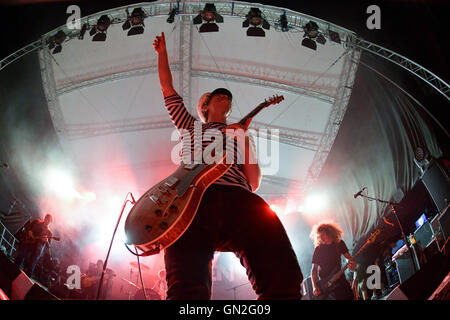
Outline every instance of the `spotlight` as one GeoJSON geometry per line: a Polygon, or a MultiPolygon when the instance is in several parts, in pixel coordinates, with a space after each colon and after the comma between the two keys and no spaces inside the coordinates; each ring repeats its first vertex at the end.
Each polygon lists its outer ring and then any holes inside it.
{"type": "Polygon", "coordinates": [[[315,41],[309,38],[305,38],[303,39],[301,44],[304,46],[313,50],[316,50],[317,49],[317,45],[315,41]]]}
{"type": "Polygon", "coordinates": [[[269,30],[270,28],[270,24],[263,17],[262,19],[262,14],[260,10],[257,8],[251,8],[249,12],[246,16],[246,20],[243,22],[242,27],[248,27],[247,32],[247,36],[253,36],[264,37],[265,33],[263,29],[262,28],[269,30]],[[254,26],[253,27],[249,27],[250,24],[254,26]]]}
{"type": "MultiPolygon", "coordinates": [[[[319,37],[319,29],[318,25],[314,22],[313,21],[309,21],[303,28],[304,32],[305,32],[303,42],[302,40],[302,45],[313,50],[316,50],[317,46],[316,42],[312,39],[319,37]]],[[[327,41],[322,37],[324,39],[319,39],[319,43],[324,44],[323,40],[327,41]]]]}
{"type": "Polygon", "coordinates": [[[145,25],[144,24],[145,14],[142,8],[135,8],[132,12],[131,16],[129,15],[128,10],[129,9],[126,10],[127,14],[127,20],[122,26],[123,30],[127,30],[130,29],[127,35],[130,36],[134,35],[143,34],[145,25]]]}
{"type": "Polygon", "coordinates": [[[340,44],[341,42],[340,38],[339,33],[329,30],[329,36],[331,41],[335,42],[340,44]]]}
{"type": "Polygon", "coordinates": [[[61,30],[56,33],[56,34],[50,41],[49,48],[50,50],[54,48],[53,52],[51,53],[55,54],[60,53],[62,50],[62,42],[66,39],[67,35],[61,30]]]}
{"type": "Polygon", "coordinates": [[[306,36],[312,39],[317,37],[319,33],[318,32],[319,28],[317,24],[315,22],[311,21],[307,23],[303,28],[304,31],[306,36]]]}
{"type": "Polygon", "coordinates": [[[421,147],[417,147],[415,150],[414,155],[416,160],[420,162],[424,161],[425,160],[427,156],[427,152],[421,147]]]}
{"type": "Polygon", "coordinates": [[[105,41],[106,39],[106,32],[111,23],[111,22],[110,18],[106,15],[102,15],[98,20],[96,25],[94,25],[90,32],[90,36],[94,36],[92,40],[93,41],[105,41]]]}
{"type": "Polygon", "coordinates": [[[168,24],[169,23],[173,23],[174,22],[174,18],[176,14],[177,15],[179,11],[178,12],[178,8],[174,8],[170,11],[169,16],[167,19],[168,24]]]}
{"type": "Polygon", "coordinates": [[[218,32],[219,28],[216,23],[212,22],[214,21],[218,23],[223,23],[223,17],[219,14],[216,12],[216,8],[214,4],[210,3],[206,3],[206,4],[203,10],[193,19],[193,23],[195,24],[199,24],[203,22],[203,20],[207,22],[203,24],[200,27],[199,32],[218,32]]]}
{"type": "Polygon", "coordinates": [[[414,162],[419,169],[420,169],[422,174],[427,170],[430,164],[431,158],[426,148],[420,146],[415,149],[414,154],[414,162]]]}

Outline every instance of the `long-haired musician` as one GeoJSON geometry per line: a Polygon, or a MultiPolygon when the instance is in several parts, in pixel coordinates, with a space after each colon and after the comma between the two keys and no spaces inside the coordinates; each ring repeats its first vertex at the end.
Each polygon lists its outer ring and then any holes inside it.
{"type": "MultiPolygon", "coordinates": [[[[356,266],[352,257],[348,251],[346,244],[342,239],[343,232],[337,224],[333,223],[319,223],[313,227],[310,235],[314,243],[315,248],[313,253],[311,277],[313,286],[313,290],[315,297],[325,293],[318,284],[320,279],[327,279],[341,270],[341,255],[348,259],[349,263],[348,267],[353,270],[356,266]]],[[[354,296],[350,285],[344,274],[335,282],[335,287],[330,293],[326,295],[326,299],[333,300],[353,300],[354,296]]]]}
{"type": "MultiPolygon", "coordinates": [[[[300,287],[302,276],[296,256],[284,228],[276,215],[265,201],[253,192],[258,189],[261,179],[261,171],[256,160],[256,152],[250,138],[247,134],[245,139],[239,139],[234,145],[235,154],[248,155],[249,161],[241,164],[234,162],[230,169],[206,190],[196,215],[189,229],[173,244],[165,250],[165,262],[168,286],[167,299],[210,299],[212,278],[211,263],[215,251],[223,251],[234,252],[246,269],[248,277],[259,299],[301,299],[300,287]]],[[[223,129],[239,129],[245,133],[249,123],[245,125],[235,124],[228,125],[227,120],[232,104],[232,94],[228,89],[220,88],[202,95],[197,108],[201,123],[187,111],[181,98],[173,87],[164,33],[157,37],[152,45],[158,55],[158,68],[160,83],[166,106],[173,123],[182,134],[182,139],[190,139],[191,144],[183,147],[183,153],[198,151],[198,147],[194,150],[194,127],[200,125],[202,137],[212,131],[221,133],[223,129]]],[[[214,140],[204,138],[200,145],[202,151],[214,140]]]]}

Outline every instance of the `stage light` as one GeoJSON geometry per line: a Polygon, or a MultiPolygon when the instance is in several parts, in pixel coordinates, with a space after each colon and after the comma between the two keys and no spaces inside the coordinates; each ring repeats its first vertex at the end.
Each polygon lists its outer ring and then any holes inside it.
{"type": "Polygon", "coordinates": [[[92,41],[105,41],[106,39],[106,32],[109,27],[111,23],[111,22],[110,18],[106,15],[102,15],[98,20],[96,25],[94,25],[90,32],[90,35],[93,36],[92,41]]]}
{"type": "Polygon", "coordinates": [[[416,147],[414,155],[416,160],[420,162],[421,162],[426,159],[427,154],[425,150],[421,147],[416,147]]]}
{"type": "Polygon", "coordinates": [[[216,32],[220,31],[218,26],[214,21],[218,23],[223,23],[223,17],[219,14],[217,13],[215,5],[211,3],[206,3],[204,9],[193,19],[193,23],[195,24],[199,24],[203,22],[204,20],[207,23],[203,23],[200,27],[199,32],[216,32]]]}
{"type": "Polygon", "coordinates": [[[312,39],[317,37],[319,33],[319,29],[318,25],[314,22],[313,21],[309,21],[303,28],[305,35],[306,36],[312,39]]]}
{"type": "Polygon", "coordinates": [[[44,177],[44,181],[46,189],[50,192],[61,198],[70,199],[80,198],[80,195],[75,189],[73,181],[70,175],[66,171],[59,169],[48,169],[44,177]]]}
{"type": "Polygon", "coordinates": [[[174,8],[170,11],[169,16],[167,19],[167,23],[173,23],[174,21],[175,14],[176,15],[178,15],[178,8],[174,8]]]}
{"type": "Polygon", "coordinates": [[[339,33],[329,30],[329,36],[331,41],[335,42],[340,44],[341,42],[340,38],[339,33]]]}
{"type": "Polygon", "coordinates": [[[143,8],[135,8],[132,12],[131,17],[129,14],[128,9],[126,10],[127,14],[127,20],[122,26],[123,30],[127,30],[130,29],[127,35],[130,36],[134,35],[143,34],[145,25],[144,26],[145,12],[141,9],[143,8]]]}
{"type": "Polygon", "coordinates": [[[302,209],[307,213],[316,213],[321,211],[327,208],[328,204],[328,200],[326,196],[322,194],[311,194],[306,197],[304,201],[302,209]]]}
{"type": "Polygon", "coordinates": [[[55,54],[60,53],[62,50],[62,42],[66,39],[67,35],[61,30],[54,35],[54,36],[49,39],[49,48],[50,50],[54,48],[53,52],[51,53],[55,54]]]}
{"type": "Polygon", "coordinates": [[[305,38],[303,39],[301,44],[304,46],[313,50],[316,50],[317,46],[316,42],[313,40],[309,38],[305,38]]]}
{"type": "Polygon", "coordinates": [[[245,28],[248,27],[247,32],[247,36],[253,36],[264,37],[265,33],[263,29],[262,28],[268,30],[270,29],[270,25],[267,21],[267,20],[262,17],[262,12],[257,8],[251,8],[249,12],[246,16],[246,19],[241,26],[245,28]],[[251,23],[252,27],[249,27],[251,23]]]}
{"type": "Polygon", "coordinates": [[[427,151],[424,147],[417,147],[414,152],[414,162],[419,169],[420,169],[422,174],[426,171],[430,164],[431,159],[427,151]]]}
{"type": "Polygon", "coordinates": [[[304,34],[304,38],[302,41],[302,45],[309,48],[313,50],[316,50],[317,46],[316,42],[312,39],[314,39],[318,38],[317,41],[322,44],[325,44],[326,40],[323,36],[319,34],[319,29],[318,25],[314,22],[313,21],[309,21],[304,27],[303,25],[304,34]]]}

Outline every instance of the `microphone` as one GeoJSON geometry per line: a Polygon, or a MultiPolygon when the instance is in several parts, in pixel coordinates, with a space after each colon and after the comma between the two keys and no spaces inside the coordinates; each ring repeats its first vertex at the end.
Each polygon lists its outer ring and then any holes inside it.
{"type": "Polygon", "coordinates": [[[360,191],[355,194],[354,195],[355,200],[357,197],[361,195],[364,190],[368,188],[364,187],[360,190],[360,191]]]}

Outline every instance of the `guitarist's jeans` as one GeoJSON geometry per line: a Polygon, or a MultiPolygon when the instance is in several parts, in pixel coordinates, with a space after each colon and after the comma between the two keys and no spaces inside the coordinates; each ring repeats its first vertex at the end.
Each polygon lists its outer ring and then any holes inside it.
{"type": "Polygon", "coordinates": [[[265,201],[257,195],[239,187],[217,185],[213,184],[205,193],[194,221],[186,232],[171,246],[165,250],[165,262],[168,286],[167,299],[178,300],[191,300],[210,299],[212,279],[211,270],[214,251],[227,251],[234,252],[246,269],[248,277],[259,299],[301,299],[300,287],[303,277],[295,254],[284,228],[276,215],[265,201]]]}

